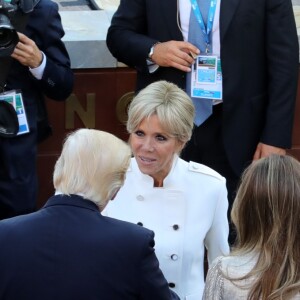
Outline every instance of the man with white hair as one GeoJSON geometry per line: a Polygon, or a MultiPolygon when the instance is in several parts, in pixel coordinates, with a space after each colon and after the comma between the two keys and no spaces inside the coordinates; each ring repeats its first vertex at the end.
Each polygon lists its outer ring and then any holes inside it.
{"type": "Polygon", "coordinates": [[[110,198],[112,200],[123,183],[131,155],[131,151],[127,144],[113,135],[102,131],[87,129],[80,129],[69,136],[64,144],[62,152],[55,166],[54,177],[55,195],[51,197],[42,209],[33,213],[0,221],[0,299],[19,300],[80,300],[84,299],[127,300],[143,299],[148,300],[162,300],[179,299],[175,293],[169,290],[168,284],[161,271],[154,250],[154,232],[135,225],[100,215],[110,198]]]}

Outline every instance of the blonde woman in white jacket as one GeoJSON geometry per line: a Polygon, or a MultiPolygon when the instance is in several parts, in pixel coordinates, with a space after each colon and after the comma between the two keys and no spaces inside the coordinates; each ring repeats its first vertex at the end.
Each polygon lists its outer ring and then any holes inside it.
{"type": "Polygon", "coordinates": [[[204,286],[204,255],[206,247],[209,263],[218,256],[228,254],[229,250],[228,241],[228,227],[227,214],[228,204],[225,178],[213,170],[203,165],[197,163],[184,161],[177,156],[190,138],[192,133],[194,114],[194,105],[186,93],[175,85],[164,81],[158,81],[143,89],[133,100],[129,107],[127,129],[130,135],[129,142],[134,156],[131,161],[131,165],[127,171],[125,183],[114,200],[107,206],[105,214],[112,217],[132,222],[155,231],[155,249],[161,268],[171,287],[182,299],[191,300],[198,300],[202,298],[204,286]]]}

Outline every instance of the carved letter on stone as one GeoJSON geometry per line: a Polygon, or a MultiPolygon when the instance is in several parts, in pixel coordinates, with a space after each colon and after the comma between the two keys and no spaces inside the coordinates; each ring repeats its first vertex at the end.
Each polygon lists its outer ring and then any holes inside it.
{"type": "Polygon", "coordinates": [[[86,128],[95,128],[95,93],[88,93],[86,99],[86,108],[83,108],[82,104],[81,103],[78,99],[75,94],[71,95],[66,102],[65,128],[68,129],[74,129],[75,127],[75,114],[76,114],[86,128]]]}

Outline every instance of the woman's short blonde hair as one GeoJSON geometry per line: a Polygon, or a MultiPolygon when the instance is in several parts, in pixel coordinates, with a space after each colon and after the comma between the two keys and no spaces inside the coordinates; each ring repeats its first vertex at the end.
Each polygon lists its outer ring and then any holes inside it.
{"type": "Polygon", "coordinates": [[[166,81],[158,81],[149,85],[137,94],[132,101],[129,107],[128,114],[127,129],[130,134],[133,133],[144,119],[156,114],[164,130],[171,136],[175,137],[180,142],[184,144],[191,138],[193,126],[194,114],[194,106],[189,96],[184,91],[174,84],[166,81]]]}
{"type": "Polygon", "coordinates": [[[55,189],[60,192],[67,195],[74,194],[81,194],[85,198],[95,202],[99,207],[102,210],[108,202],[123,184],[125,177],[125,173],[129,165],[131,154],[130,148],[126,143],[115,136],[107,132],[91,129],[79,129],[68,136],[63,146],[62,152],[56,163],[54,171],[53,180],[55,189]]]}

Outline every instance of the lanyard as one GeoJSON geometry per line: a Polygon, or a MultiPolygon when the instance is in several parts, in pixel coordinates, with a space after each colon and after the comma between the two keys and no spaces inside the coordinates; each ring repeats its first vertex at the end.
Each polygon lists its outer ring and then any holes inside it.
{"type": "Polygon", "coordinates": [[[197,0],[190,0],[192,8],[198,23],[199,23],[200,28],[204,35],[206,46],[206,53],[208,53],[209,49],[210,40],[210,36],[212,29],[215,13],[217,0],[211,0],[209,12],[208,13],[207,24],[206,28],[198,5],[197,0]]]}

